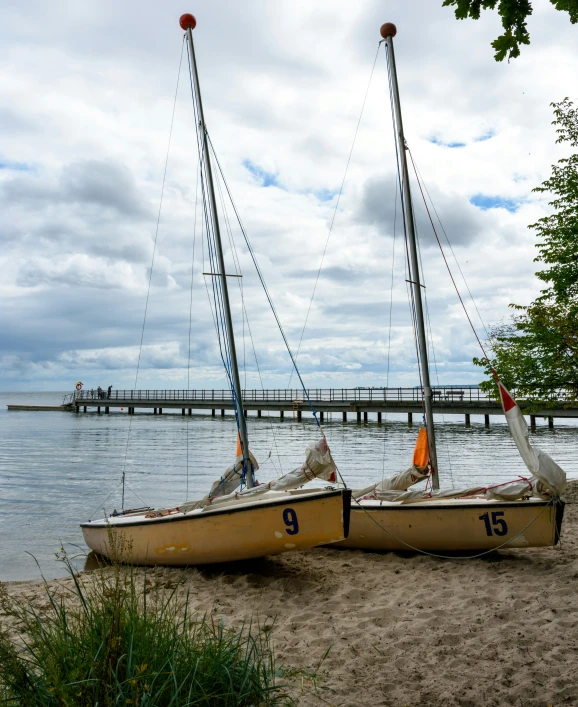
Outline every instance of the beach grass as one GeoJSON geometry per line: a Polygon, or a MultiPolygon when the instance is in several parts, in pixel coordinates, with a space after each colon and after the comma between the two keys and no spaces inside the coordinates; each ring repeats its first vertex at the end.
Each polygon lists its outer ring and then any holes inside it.
{"type": "Polygon", "coordinates": [[[275,682],[276,668],[268,632],[249,624],[235,631],[205,616],[193,616],[188,609],[188,596],[178,592],[179,584],[168,588],[154,580],[154,571],[149,574],[117,563],[94,573],[86,581],[78,575],[65,557],[71,578],[66,595],[57,594],[45,583],[47,606],[40,611],[29,602],[12,598],[0,584],[0,609],[8,620],[0,631],[0,705],[26,707],[74,706],[79,707],[108,707],[113,705],[226,707],[288,704],[288,698],[275,682]]]}

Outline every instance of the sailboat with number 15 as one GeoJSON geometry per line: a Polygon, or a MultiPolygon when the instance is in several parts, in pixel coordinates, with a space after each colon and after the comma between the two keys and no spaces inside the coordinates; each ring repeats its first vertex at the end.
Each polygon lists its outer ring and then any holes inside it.
{"type": "MultiPolygon", "coordinates": [[[[412,464],[409,468],[381,482],[353,492],[349,537],[337,545],[344,547],[377,550],[414,550],[430,553],[465,551],[487,552],[499,548],[553,546],[559,541],[565,503],[560,498],[566,486],[566,474],[547,454],[533,446],[529,439],[527,425],[519,407],[494,370],[494,378],[513,440],[530,474],[508,482],[458,488],[440,489],[424,308],[422,298],[422,278],[408,166],[409,149],[404,135],[393,43],[397,31],[395,25],[386,22],[380,31],[387,58],[398,164],[398,174],[403,211],[412,308],[420,377],[422,382],[424,426],[419,433],[412,464]],[[419,482],[425,483],[425,488],[411,490],[419,482]]],[[[488,360],[485,350],[478,338],[484,357],[488,360]]],[[[432,219],[431,224],[441,249],[432,219]]]]}

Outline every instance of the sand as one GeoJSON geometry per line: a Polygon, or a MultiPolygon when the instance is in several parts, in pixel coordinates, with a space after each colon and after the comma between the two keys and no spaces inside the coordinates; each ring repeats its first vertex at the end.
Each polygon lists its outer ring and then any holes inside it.
{"type": "MultiPolygon", "coordinates": [[[[275,621],[271,632],[278,663],[293,669],[285,680],[299,706],[326,705],[409,707],[493,706],[540,707],[578,704],[577,650],[578,646],[578,503],[567,504],[561,547],[556,548],[500,551],[477,560],[456,559],[444,560],[417,555],[381,554],[322,548],[218,568],[185,570],[183,590],[190,590],[193,609],[223,617],[230,626],[252,618],[257,618],[261,625],[275,621]],[[315,669],[330,646],[327,658],[315,669]]],[[[44,590],[38,582],[8,584],[8,591],[42,606],[44,590]]],[[[180,569],[159,569],[156,580],[169,586],[184,574],[180,569]]],[[[578,500],[578,485],[572,485],[567,500],[578,500]]],[[[89,582],[91,572],[82,575],[89,582]]]]}

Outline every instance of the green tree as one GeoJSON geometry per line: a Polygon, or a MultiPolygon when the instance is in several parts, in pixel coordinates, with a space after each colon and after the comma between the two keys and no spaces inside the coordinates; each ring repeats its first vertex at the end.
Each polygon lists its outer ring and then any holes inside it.
{"type": "MultiPolygon", "coordinates": [[[[527,27],[527,19],[532,13],[533,9],[531,0],[444,0],[443,6],[456,6],[455,15],[457,19],[479,19],[482,10],[494,9],[497,7],[505,33],[492,42],[492,46],[495,50],[495,61],[501,61],[505,58],[515,58],[519,56],[521,44],[530,44],[530,37],[527,27]]],[[[568,12],[571,24],[578,23],[578,0],[550,0],[556,10],[568,12]]]]}
{"type": "MultiPolygon", "coordinates": [[[[497,370],[505,385],[516,389],[518,396],[536,402],[553,401],[560,397],[560,390],[565,391],[568,402],[578,402],[578,154],[575,153],[553,165],[551,177],[533,191],[551,193],[554,197],[549,203],[555,211],[528,227],[535,229],[539,239],[536,261],[547,266],[535,274],[546,284],[537,299],[528,306],[510,305],[516,312],[510,323],[493,328],[490,338],[491,364],[485,359],[474,358],[474,363],[484,367],[491,377],[491,365],[497,370]]],[[[578,148],[578,111],[567,97],[559,103],[553,103],[558,143],[568,143],[571,147],[578,148]]],[[[487,380],[480,386],[487,391],[495,391],[493,380],[487,380]]]]}

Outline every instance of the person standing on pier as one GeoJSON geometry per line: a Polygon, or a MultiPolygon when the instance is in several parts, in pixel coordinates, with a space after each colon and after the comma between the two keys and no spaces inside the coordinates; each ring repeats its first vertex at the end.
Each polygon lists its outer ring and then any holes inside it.
{"type": "Polygon", "coordinates": [[[103,395],[103,390],[100,385],[99,387],[98,385],[97,391],[98,399],[101,399],[103,395]]]}
{"type": "Polygon", "coordinates": [[[107,399],[110,399],[111,395],[112,387],[114,386],[110,385],[109,384],[107,391],[107,399]]]}

